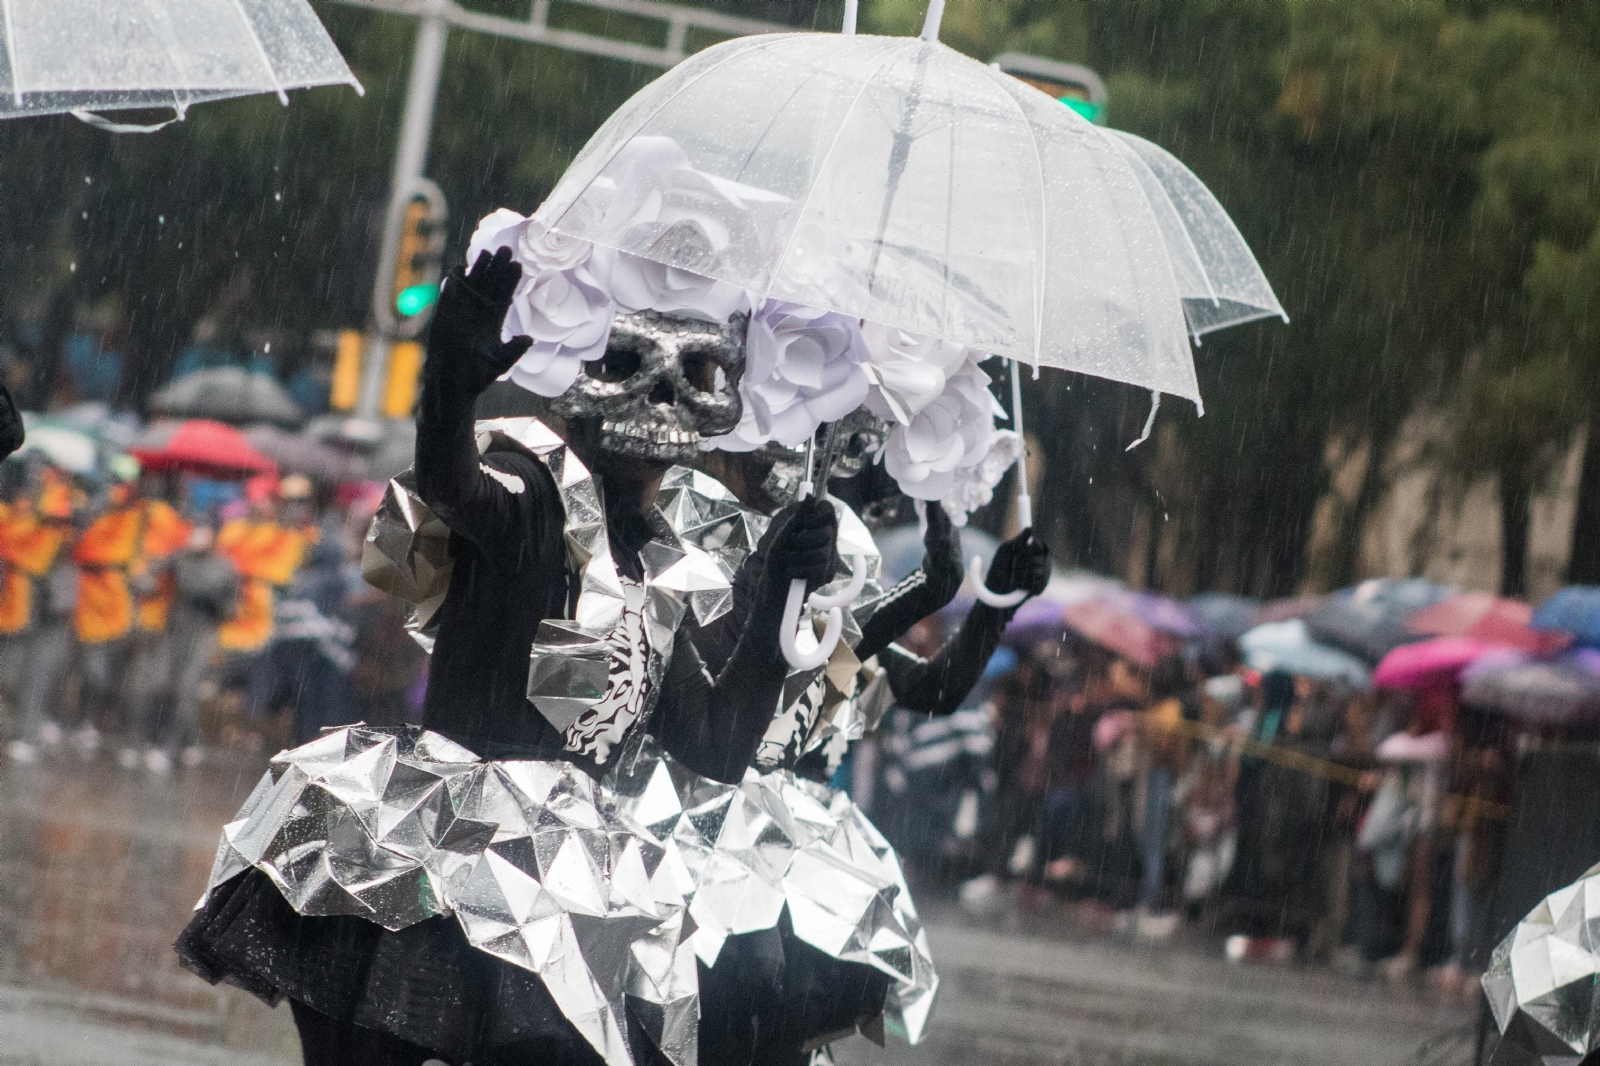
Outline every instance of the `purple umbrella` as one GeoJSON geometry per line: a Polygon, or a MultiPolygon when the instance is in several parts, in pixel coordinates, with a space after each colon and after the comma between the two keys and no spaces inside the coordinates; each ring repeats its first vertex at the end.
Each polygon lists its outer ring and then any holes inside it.
{"type": "Polygon", "coordinates": [[[1494,670],[1475,670],[1463,686],[1462,701],[1469,705],[1527,720],[1562,724],[1600,719],[1600,679],[1573,656],[1554,661],[1528,661],[1494,670]]]}

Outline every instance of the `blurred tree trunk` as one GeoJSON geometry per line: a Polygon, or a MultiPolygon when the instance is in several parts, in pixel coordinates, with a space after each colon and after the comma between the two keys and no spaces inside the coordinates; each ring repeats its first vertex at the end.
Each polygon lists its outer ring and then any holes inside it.
{"type": "Polygon", "coordinates": [[[1531,513],[1532,484],[1527,471],[1515,465],[1508,465],[1499,471],[1499,484],[1501,519],[1501,571],[1500,594],[1507,597],[1521,597],[1527,594],[1527,562],[1531,513]]]}
{"type": "Polygon", "coordinates": [[[1591,411],[1576,505],[1566,580],[1575,584],[1600,584],[1600,394],[1591,391],[1591,411]]]}

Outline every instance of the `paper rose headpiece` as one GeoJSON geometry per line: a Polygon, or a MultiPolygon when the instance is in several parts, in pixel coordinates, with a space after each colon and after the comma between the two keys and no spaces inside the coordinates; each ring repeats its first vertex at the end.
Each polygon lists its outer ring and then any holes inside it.
{"type": "Polygon", "coordinates": [[[985,353],[900,329],[869,323],[862,332],[871,357],[867,368],[873,382],[866,403],[875,415],[895,423],[882,452],[885,467],[906,494],[917,499],[946,501],[946,510],[964,522],[967,511],[966,501],[992,495],[993,483],[983,486],[995,436],[994,419],[1004,414],[989,389],[989,378],[979,365],[985,353]]]}

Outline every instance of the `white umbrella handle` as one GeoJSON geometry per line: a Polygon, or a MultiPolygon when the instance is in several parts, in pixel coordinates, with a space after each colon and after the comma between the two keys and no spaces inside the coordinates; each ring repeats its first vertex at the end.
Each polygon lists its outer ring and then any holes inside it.
{"type": "Polygon", "coordinates": [[[863,553],[855,553],[852,557],[852,577],[847,587],[839,593],[825,596],[819,592],[812,595],[806,603],[813,609],[822,610],[847,607],[857,598],[864,587],[866,576],[866,561],[863,553]]]}
{"type": "Polygon", "coordinates": [[[780,649],[789,665],[796,670],[811,670],[829,661],[842,634],[842,611],[838,606],[828,610],[823,634],[815,649],[809,652],[801,652],[797,645],[798,621],[805,593],[804,579],[794,579],[791,584],[783,615],[779,636],[780,649]]]}
{"type": "Polygon", "coordinates": [[[991,607],[1000,608],[1013,607],[1023,602],[1028,594],[1024,588],[1005,593],[995,593],[985,585],[981,556],[974,555],[971,559],[967,573],[968,580],[978,600],[991,607]]]}

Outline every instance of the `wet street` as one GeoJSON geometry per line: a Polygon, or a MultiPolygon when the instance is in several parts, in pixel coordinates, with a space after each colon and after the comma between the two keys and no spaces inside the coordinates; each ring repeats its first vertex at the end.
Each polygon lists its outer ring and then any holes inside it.
{"type": "MultiPolygon", "coordinates": [[[[120,769],[104,754],[94,762],[63,755],[34,767],[0,766],[0,1066],[192,1066],[296,1062],[297,1044],[287,1010],[271,1010],[238,990],[212,987],[181,970],[170,947],[205,883],[218,833],[261,773],[261,759],[237,755],[163,780],[120,769]]],[[[922,1047],[879,1049],[859,1038],[837,1048],[840,1066],[917,1063],[921,1066],[1165,1066],[1169,1064],[1323,1066],[1447,1063],[1472,1015],[1466,1007],[1433,1005],[1421,994],[1341,979],[1326,970],[1230,966],[1208,945],[1194,942],[1159,950],[1070,933],[1058,914],[1014,912],[981,925],[929,900],[930,936],[945,984],[929,1035],[922,1047]]]]}

